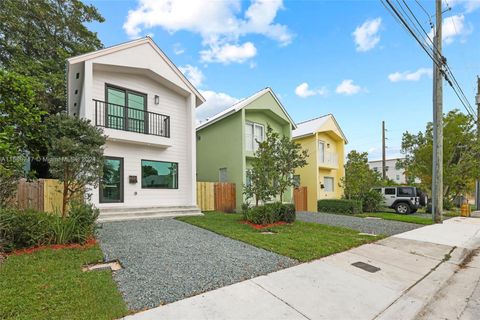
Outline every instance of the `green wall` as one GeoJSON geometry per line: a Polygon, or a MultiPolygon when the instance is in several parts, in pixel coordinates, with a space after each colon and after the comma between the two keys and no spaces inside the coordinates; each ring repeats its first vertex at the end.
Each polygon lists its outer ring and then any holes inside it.
{"type": "MultiPolygon", "coordinates": [[[[291,138],[291,124],[283,111],[271,94],[267,93],[257,99],[241,110],[207,127],[197,131],[197,181],[215,182],[219,181],[219,168],[227,168],[228,182],[236,183],[237,212],[240,212],[243,201],[243,186],[245,183],[245,174],[246,168],[250,167],[250,161],[253,156],[253,152],[247,152],[245,149],[244,137],[245,129],[245,121],[255,122],[265,126],[269,125],[276,131],[291,138]]],[[[291,201],[291,189],[284,195],[284,201],[291,201]]]]}

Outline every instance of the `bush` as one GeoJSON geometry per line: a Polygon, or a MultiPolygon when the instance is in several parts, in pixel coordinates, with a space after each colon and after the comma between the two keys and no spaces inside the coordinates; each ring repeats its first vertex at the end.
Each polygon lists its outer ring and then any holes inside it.
{"type": "Polygon", "coordinates": [[[362,208],[363,212],[376,212],[380,211],[384,199],[381,193],[377,191],[371,190],[365,194],[362,199],[362,208]]]}
{"type": "Polygon", "coordinates": [[[94,235],[95,221],[98,216],[98,210],[91,205],[78,203],[72,205],[68,216],[63,218],[49,213],[32,210],[21,210],[9,208],[4,208],[0,209],[0,250],[7,252],[17,249],[54,244],[83,243],[94,235]]]}
{"type": "Polygon", "coordinates": [[[276,222],[283,221],[289,223],[294,222],[296,217],[295,212],[295,208],[293,204],[285,204],[278,202],[270,203],[260,206],[248,208],[248,206],[242,207],[244,220],[257,224],[271,224],[276,222]]]}
{"type": "Polygon", "coordinates": [[[336,213],[343,214],[357,214],[362,212],[362,202],[357,200],[337,199],[327,199],[323,200],[318,200],[317,205],[317,210],[320,212],[336,213]]]}

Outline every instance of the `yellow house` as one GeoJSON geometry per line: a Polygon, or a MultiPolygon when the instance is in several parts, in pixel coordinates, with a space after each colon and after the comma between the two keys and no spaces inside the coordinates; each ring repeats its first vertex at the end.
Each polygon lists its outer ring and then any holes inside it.
{"type": "Polygon", "coordinates": [[[307,210],[317,212],[317,200],[322,199],[339,199],[343,194],[343,190],[339,184],[340,180],[344,177],[344,146],[348,142],[338,123],[333,115],[329,114],[297,124],[297,128],[292,133],[292,138],[295,142],[300,144],[302,148],[308,150],[309,155],[306,166],[295,171],[295,177],[301,186],[307,188],[307,210]]]}

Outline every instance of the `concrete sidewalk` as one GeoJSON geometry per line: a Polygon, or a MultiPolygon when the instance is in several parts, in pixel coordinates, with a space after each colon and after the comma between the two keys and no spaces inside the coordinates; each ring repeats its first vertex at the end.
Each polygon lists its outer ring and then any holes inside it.
{"type": "Polygon", "coordinates": [[[151,319],[413,319],[427,306],[431,305],[430,299],[438,293],[455,273],[466,256],[474,249],[480,247],[480,219],[468,218],[453,218],[440,225],[431,225],[382,240],[374,244],[367,244],[341,253],[225,287],[170,304],[136,314],[125,318],[130,320],[151,319]]]}

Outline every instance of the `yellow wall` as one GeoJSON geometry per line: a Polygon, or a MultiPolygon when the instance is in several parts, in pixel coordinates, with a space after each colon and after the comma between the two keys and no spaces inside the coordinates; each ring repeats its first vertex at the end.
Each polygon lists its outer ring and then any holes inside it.
{"type": "Polygon", "coordinates": [[[300,185],[307,187],[307,210],[317,212],[317,185],[319,184],[317,172],[317,149],[316,136],[312,135],[307,137],[295,140],[295,141],[301,145],[303,149],[308,151],[307,165],[305,167],[296,169],[295,172],[296,175],[300,175],[300,185]]]}
{"type": "Polygon", "coordinates": [[[314,135],[294,140],[304,149],[308,150],[309,155],[306,166],[302,168],[296,169],[295,174],[300,176],[300,186],[307,186],[308,200],[307,207],[308,211],[317,212],[317,199],[337,199],[341,198],[343,194],[343,189],[339,186],[340,181],[344,176],[344,148],[345,142],[333,121],[330,120],[314,135]],[[338,165],[336,168],[319,166],[317,162],[318,140],[324,141],[326,144],[325,152],[336,152],[338,156],[338,165]],[[334,178],[334,192],[326,192],[321,187],[326,176],[334,178]]]}

